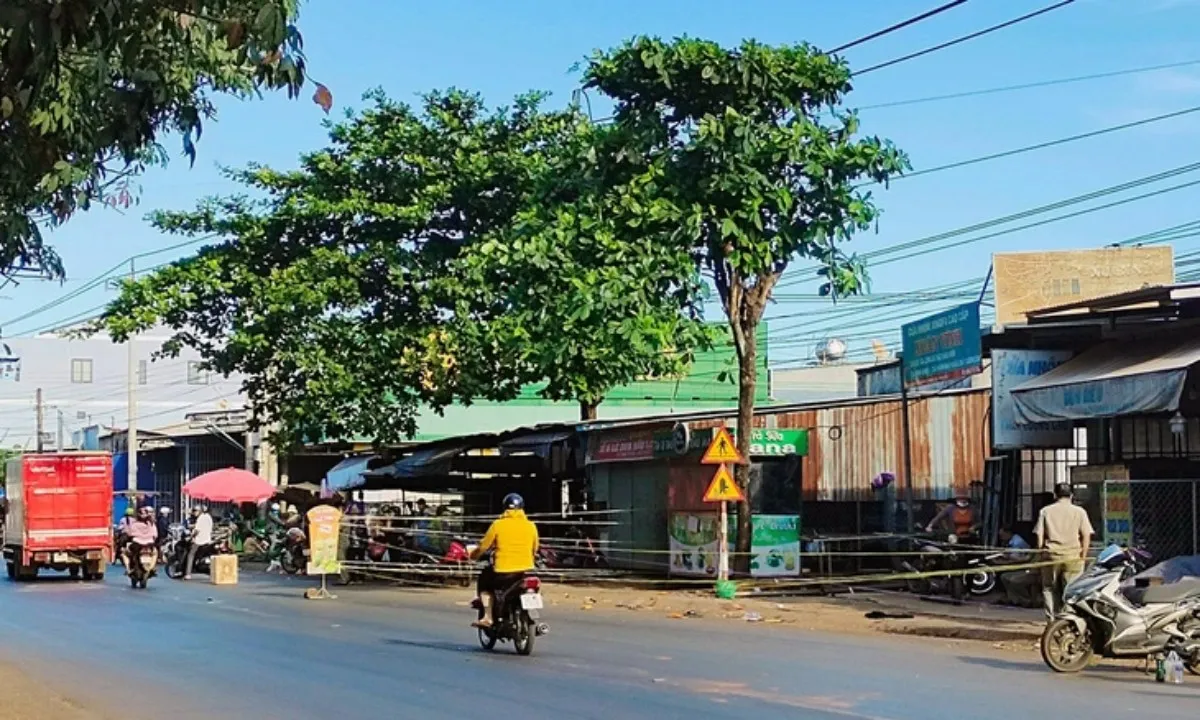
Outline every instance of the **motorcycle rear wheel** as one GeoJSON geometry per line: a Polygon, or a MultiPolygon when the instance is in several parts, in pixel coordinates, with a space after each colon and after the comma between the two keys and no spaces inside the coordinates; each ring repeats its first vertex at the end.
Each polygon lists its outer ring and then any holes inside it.
{"type": "Polygon", "coordinates": [[[525,656],[531,655],[534,645],[535,631],[533,624],[524,611],[517,611],[513,620],[514,630],[513,638],[514,648],[518,655],[525,656]]]}
{"type": "Polygon", "coordinates": [[[183,564],[185,561],[177,557],[169,559],[165,568],[167,576],[172,579],[181,579],[184,575],[184,566],[183,564]]]}
{"type": "Polygon", "coordinates": [[[1090,638],[1086,632],[1081,634],[1073,621],[1063,618],[1059,618],[1050,622],[1043,633],[1039,644],[1043,659],[1047,666],[1055,672],[1067,674],[1080,672],[1090,664],[1094,653],[1090,638]]]}

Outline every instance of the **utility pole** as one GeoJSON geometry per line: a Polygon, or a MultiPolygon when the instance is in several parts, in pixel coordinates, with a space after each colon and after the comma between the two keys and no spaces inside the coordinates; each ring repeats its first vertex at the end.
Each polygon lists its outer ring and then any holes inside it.
{"type": "MultiPolygon", "coordinates": [[[[137,432],[137,400],[136,395],[138,362],[137,364],[135,336],[131,335],[127,340],[128,349],[127,400],[128,427],[127,432],[127,456],[128,464],[127,489],[132,493],[136,493],[138,489],[138,477],[137,454],[138,445],[137,432]]],[[[130,281],[135,280],[135,260],[130,258],[129,277],[130,281]]]]}
{"type": "Polygon", "coordinates": [[[905,484],[905,498],[907,527],[905,533],[911,533],[915,527],[914,502],[915,497],[912,472],[911,447],[911,435],[909,411],[909,397],[905,374],[905,359],[902,352],[899,359],[900,386],[901,394],[902,456],[905,484]]]}
{"type": "Polygon", "coordinates": [[[57,437],[56,452],[63,452],[65,447],[65,424],[64,415],[61,409],[56,409],[57,415],[57,437]]]}
{"type": "Polygon", "coordinates": [[[36,409],[36,447],[38,454],[44,451],[43,437],[44,423],[43,392],[41,388],[37,388],[35,401],[36,409]]]}

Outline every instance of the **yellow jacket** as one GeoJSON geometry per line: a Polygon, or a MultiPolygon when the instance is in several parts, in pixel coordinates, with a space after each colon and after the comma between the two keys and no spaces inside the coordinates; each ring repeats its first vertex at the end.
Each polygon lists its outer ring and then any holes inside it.
{"type": "Polygon", "coordinates": [[[472,555],[472,559],[478,559],[490,550],[495,549],[494,570],[498,573],[517,573],[532,570],[535,566],[535,556],[539,546],[539,536],[535,524],[528,520],[523,510],[506,510],[501,517],[492,523],[481,542],[472,555]]]}

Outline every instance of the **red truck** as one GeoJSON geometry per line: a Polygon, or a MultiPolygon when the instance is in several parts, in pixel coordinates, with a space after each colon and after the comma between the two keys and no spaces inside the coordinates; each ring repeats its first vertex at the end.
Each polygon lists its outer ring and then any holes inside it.
{"type": "Polygon", "coordinates": [[[101,580],[112,555],[112,526],[113,470],[111,457],[108,453],[79,452],[75,453],[29,454],[10,460],[7,466],[6,490],[8,509],[4,525],[3,551],[8,578],[18,580],[34,579],[40,569],[65,570],[86,580],[101,580]]]}

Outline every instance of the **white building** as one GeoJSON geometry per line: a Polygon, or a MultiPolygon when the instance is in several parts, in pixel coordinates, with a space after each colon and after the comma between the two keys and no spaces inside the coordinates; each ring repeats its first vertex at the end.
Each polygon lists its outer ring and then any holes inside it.
{"type": "MultiPolygon", "coordinates": [[[[46,450],[75,447],[82,429],[97,426],[125,429],[128,424],[128,393],[130,366],[127,345],[113,343],[105,335],[79,340],[57,333],[0,340],[0,448],[37,449],[38,399],[41,395],[42,443],[46,450]]],[[[240,376],[225,378],[202,370],[199,355],[186,347],[177,358],[153,359],[167,337],[165,332],[151,332],[134,339],[135,355],[133,378],[137,401],[137,426],[146,430],[181,424],[190,413],[244,408],[240,376]]]]}

